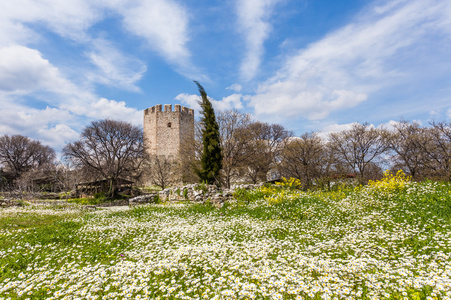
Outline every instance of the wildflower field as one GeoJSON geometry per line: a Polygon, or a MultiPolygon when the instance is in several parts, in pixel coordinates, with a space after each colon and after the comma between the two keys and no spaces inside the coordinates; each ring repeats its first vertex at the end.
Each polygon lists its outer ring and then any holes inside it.
{"type": "Polygon", "coordinates": [[[383,180],[358,188],[341,188],[328,192],[302,192],[294,188],[296,182],[288,181],[279,186],[263,187],[253,191],[237,191],[237,200],[218,209],[211,205],[189,204],[164,204],[129,207],[107,208],[89,212],[80,210],[77,206],[68,207],[32,206],[0,210],[0,299],[451,299],[451,185],[432,182],[412,183],[404,176],[387,174],[383,180]]]}

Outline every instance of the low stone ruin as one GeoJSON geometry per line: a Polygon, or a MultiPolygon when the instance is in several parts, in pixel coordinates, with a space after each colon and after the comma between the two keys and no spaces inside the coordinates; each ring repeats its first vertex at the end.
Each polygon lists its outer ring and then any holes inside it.
{"type": "Polygon", "coordinates": [[[190,184],[182,187],[174,187],[168,188],[156,193],[139,196],[129,199],[129,205],[135,205],[149,203],[155,203],[157,198],[158,199],[163,202],[172,201],[189,201],[200,202],[211,201],[213,204],[220,205],[225,202],[233,199],[234,191],[239,188],[249,190],[257,188],[262,186],[262,184],[249,184],[232,186],[231,189],[221,189],[215,185],[195,184],[190,184]]]}
{"type": "MultiPolygon", "coordinates": [[[[190,184],[182,187],[173,187],[165,189],[159,192],[142,195],[125,200],[118,200],[111,202],[95,205],[96,207],[111,206],[133,205],[137,205],[151,203],[156,203],[158,200],[162,202],[175,201],[173,202],[186,201],[192,201],[202,203],[208,201],[212,202],[215,205],[220,206],[225,202],[233,199],[233,195],[236,189],[242,189],[251,190],[262,186],[264,184],[244,184],[231,186],[231,189],[222,189],[216,185],[194,184],[190,184]]],[[[0,199],[0,207],[20,206],[22,204],[17,201],[10,199],[0,199]]]]}
{"type": "Polygon", "coordinates": [[[22,204],[14,200],[10,199],[0,199],[0,207],[6,208],[5,207],[19,206],[22,204]]]}
{"type": "Polygon", "coordinates": [[[158,194],[156,193],[149,193],[151,194],[147,194],[134,197],[129,199],[128,202],[129,205],[137,205],[151,203],[155,203],[157,199],[158,194]]]}

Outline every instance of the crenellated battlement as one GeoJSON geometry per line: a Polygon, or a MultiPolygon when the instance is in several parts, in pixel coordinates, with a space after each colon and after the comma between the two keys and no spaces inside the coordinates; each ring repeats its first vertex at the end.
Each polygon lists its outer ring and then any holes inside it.
{"type": "Polygon", "coordinates": [[[170,104],[166,104],[164,105],[164,109],[163,111],[163,106],[162,104],[158,104],[154,106],[144,110],[144,114],[147,115],[155,113],[164,113],[179,112],[183,114],[192,115],[194,116],[194,111],[193,109],[176,104],[174,106],[174,112],[172,109],[172,105],[170,104]]]}

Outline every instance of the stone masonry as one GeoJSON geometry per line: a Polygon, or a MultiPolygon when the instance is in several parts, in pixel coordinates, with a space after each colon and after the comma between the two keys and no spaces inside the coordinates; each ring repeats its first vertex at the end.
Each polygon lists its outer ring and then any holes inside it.
{"type": "Polygon", "coordinates": [[[225,202],[232,200],[234,192],[238,189],[252,190],[261,187],[263,183],[258,184],[249,184],[232,186],[231,189],[221,189],[214,185],[192,184],[186,185],[182,187],[171,187],[155,193],[139,196],[129,199],[129,205],[137,205],[149,203],[154,203],[157,198],[163,202],[177,202],[181,201],[200,202],[211,201],[215,206],[220,206],[225,202]]]}
{"type": "Polygon", "coordinates": [[[144,110],[144,117],[143,125],[144,133],[144,145],[147,152],[150,156],[163,156],[167,158],[176,160],[183,159],[181,156],[183,147],[189,143],[193,143],[194,139],[194,110],[180,105],[175,105],[172,112],[172,105],[168,104],[164,104],[164,111],[162,105],[159,104],[144,110]]]}

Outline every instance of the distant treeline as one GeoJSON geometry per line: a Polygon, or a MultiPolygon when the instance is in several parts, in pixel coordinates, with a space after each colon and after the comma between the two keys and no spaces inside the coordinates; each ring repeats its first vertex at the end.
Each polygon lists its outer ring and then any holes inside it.
{"type": "MultiPolygon", "coordinates": [[[[371,180],[381,178],[386,168],[395,171],[402,170],[414,180],[420,181],[425,179],[451,181],[451,122],[432,122],[425,127],[415,122],[400,121],[388,128],[376,128],[372,125],[355,123],[346,130],[327,134],[310,132],[297,136],[279,124],[270,124],[252,120],[250,115],[234,110],[217,113],[217,119],[220,131],[223,165],[218,180],[225,188],[236,182],[250,182],[255,183],[283,177],[292,177],[300,180],[304,189],[317,187],[328,188],[332,182],[352,177],[358,182],[364,184],[371,180]]],[[[149,158],[144,154],[142,133],[138,127],[122,121],[103,120],[93,122],[83,130],[79,141],[66,145],[63,152],[64,163],[56,161],[55,151],[39,142],[20,135],[5,135],[0,137],[0,190],[34,190],[62,191],[72,189],[79,181],[103,178],[131,178],[136,182],[143,178],[152,178],[151,182],[163,187],[175,183],[173,178],[182,179],[186,183],[198,181],[195,170],[199,163],[203,148],[200,134],[202,130],[200,123],[196,125],[195,141],[182,151],[183,162],[170,162],[163,158],[149,158]]]]}

